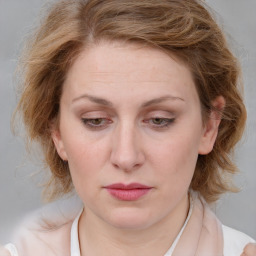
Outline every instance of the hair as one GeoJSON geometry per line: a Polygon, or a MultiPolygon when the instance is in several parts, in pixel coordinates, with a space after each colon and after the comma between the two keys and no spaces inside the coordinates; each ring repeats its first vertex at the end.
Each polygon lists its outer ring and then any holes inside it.
{"type": "Polygon", "coordinates": [[[213,149],[208,155],[199,155],[191,185],[192,189],[199,192],[209,203],[217,200],[222,193],[235,190],[230,177],[238,170],[232,159],[234,147],[241,137],[245,126],[246,112],[241,95],[240,67],[237,60],[231,52],[222,31],[217,24],[207,6],[199,0],[69,0],[63,0],[53,4],[47,12],[47,15],[27,44],[24,56],[22,88],[21,97],[16,110],[21,111],[29,142],[38,142],[42,147],[44,154],[44,162],[50,170],[51,176],[45,187],[45,195],[48,199],[52,200],[73,190],[73,186],[69,170],[68,164],[59,157],[51,137],[51,127],[53,123],[58,123],[59,111],[59,106],[63,83],[70,67],[85,47],[104,41],[118,41],[128,43],[136,43],[157,48],[171,54],[184,61],[191,71],[201,103],[203,117],[209,118],[209,114],[213,108],[211,102],[220,95],[224,97],[226,102],[225,107],[222,111],[222,119],[215,144],[213,149]]]}

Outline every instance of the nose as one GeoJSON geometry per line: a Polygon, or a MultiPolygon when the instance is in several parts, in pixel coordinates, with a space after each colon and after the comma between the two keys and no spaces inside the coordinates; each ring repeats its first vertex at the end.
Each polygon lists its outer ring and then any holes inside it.
{"type": "Polygon", "coordinates": [[[141,146],[139,135],[134,126],[130,125],[126,125],[124,124],[116,129],[113,135],[111,157],[110,159],[113,166],[118,169],[123,171],[128,172],[135,170],[142,166],[145,160],[145,156],[142,149],[142,144],[141,146]]]}

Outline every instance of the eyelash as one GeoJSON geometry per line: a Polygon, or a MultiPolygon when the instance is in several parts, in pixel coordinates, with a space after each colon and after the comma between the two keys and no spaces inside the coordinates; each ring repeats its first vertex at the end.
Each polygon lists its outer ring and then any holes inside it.
{"type": "Polygon", "coordinates": [[[153,124],[152,124],[154,128],[158,129],[162,129],[167,128],[175,121],[175,118],[168,118],[154,117],[156,118],[151,118],[143,122],[148,123],[152,122],[153,124]],[[157,124],[153,123],[153,120],[156,121],[156,120],[160,121],[160,126],[159,123],[157,124]]]}
{"type": "MultiPolygon", "coordinates": [[[[107,125],[112,123],[112,121],[106,118],[82,118],[82,121],[89,129],[94,130],[99,130],[104,129],[107,125]],[[98,124],[93,123],[96,121],[100,121],[100,123],[98,124]],[[103,120],[103,125],[102,123],[103,120]]],[[[155,117],[142,121],[145,123],[151,123],[154,129],[161,129],[168,128],[175,120],[175,118],[167,118],[155,117]],[[159,123],[157,124],[154,123],[157,119],[159,123]]]]}
{"type": "Polygon", "coordinates": [[[92,130],[97,130],[104,129],[108,124],[112,123],[112,121],[106,118],[82,118],[82,122],[89,128],[92,130]],[[96,121],[97,120],[101,120],[99,121],[103,120],[105,124],[104,125],[100,124],[94,124],[92,123],[96,121]]]}

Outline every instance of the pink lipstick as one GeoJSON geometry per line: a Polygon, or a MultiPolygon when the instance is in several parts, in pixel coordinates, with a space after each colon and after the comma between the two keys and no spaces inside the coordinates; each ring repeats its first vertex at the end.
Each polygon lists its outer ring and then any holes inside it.
{"type": "Polygon", "coordinates": [[[105,187],[110,194],[114,197],[120,200],[127,201],[133,201],[137,200],[149,192],[149,191],[153,188],[142,184],[136,183],[132,183],[127,185],[120,183],[115,183],[117,184],[112,184],[108,186],[105,187]]]}

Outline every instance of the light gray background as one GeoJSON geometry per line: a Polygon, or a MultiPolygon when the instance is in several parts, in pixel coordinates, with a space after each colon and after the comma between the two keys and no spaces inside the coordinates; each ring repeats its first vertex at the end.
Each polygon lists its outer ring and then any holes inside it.
{"type": "MultiPolygon", "coordinates": [[[[23,217],[27,213],[40,206],[40,189],[37,185],[36,179],[30,176],[41,168],[39,164],[26,156],[24,143],[22,137],[15,137],[11,134],[10,127],[11,116],[16,104],[15,82],[13,78],[18,56],[22,45],[22,40],[37,19],[40,8],[46,1],[40,0],[0,0],[0,114],[0,235],[0,243],[5,243],[9,241],[12,230],[23,217]]],[[[222,23],[225,30],[229,35],[231,42],[236,54],[240,59],[242,64],[244,76],[246,105],[248,110],[248,121],[246,134],[242,144],[237,151],[237,164],[239,165],[241,172],[236,178],[237,184],[242,188],[242,192],[238,194],[224,196],[215,209],[219,217],[225,224],[240,230],[256,238],[256,131],[256,27],[256,0],[206,0],[209,4],[218,14],[218,20],[222,23]]]]}

